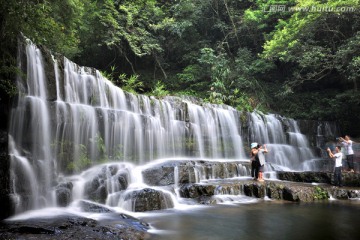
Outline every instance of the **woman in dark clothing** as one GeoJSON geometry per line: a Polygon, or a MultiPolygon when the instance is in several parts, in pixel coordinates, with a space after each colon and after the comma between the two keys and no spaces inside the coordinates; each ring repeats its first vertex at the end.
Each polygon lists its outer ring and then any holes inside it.
{"type": "Polygon", "coordinates": [[[259,176],[259,174],[260,162],[257,154],[258,152],[258,144],[256,143],[251,143],[251,150],[250,154],[251,160],[251,175],[255,181],[256,180],[257,180],[259,176]]]}

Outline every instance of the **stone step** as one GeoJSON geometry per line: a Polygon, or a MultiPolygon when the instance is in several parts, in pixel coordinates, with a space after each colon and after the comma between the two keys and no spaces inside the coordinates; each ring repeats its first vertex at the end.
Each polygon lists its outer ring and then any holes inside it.
{"type": "Polygon", "coordinates": [[[265,196],[271,199],[278,200],[284,200],[296,202],[311,202],[320,200],[324,200],[332,198],[341,199],[360,198],[360,187],[337,187],[327,184],[320,184],[302,183],[273,180],[266,180],[263,182],[256,181],[249,179],[238,179],[230,179],[207,181],[199,183],[182,184],[179,191],[181,197],[197,199],[200,203],[211,204],[212,202],[212,198],[217,195],[244,195],[257,198],[264,198],[265,196]]]}
{"type": "MultiPolygon", "coordinates": [[[[334,184],[334,176],[333,172],[312,172],[308,171],[304,172],[295,172],[277,171],[277,178],[280,180],[296,182],[313,183],[321,183],[334,184]]],[[[354,187],[360,187],[360,173],[342,172],[342,184],[343,186],[354,187]]]]}

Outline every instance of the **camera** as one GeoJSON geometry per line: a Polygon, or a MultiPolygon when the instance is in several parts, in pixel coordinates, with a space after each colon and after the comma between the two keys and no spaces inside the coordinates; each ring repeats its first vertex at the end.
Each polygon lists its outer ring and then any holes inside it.
{"type": "Polygon", "coordinates": [[[339,141],[340,139],[340,137],[336,137],[336,140],[339,141]]]}

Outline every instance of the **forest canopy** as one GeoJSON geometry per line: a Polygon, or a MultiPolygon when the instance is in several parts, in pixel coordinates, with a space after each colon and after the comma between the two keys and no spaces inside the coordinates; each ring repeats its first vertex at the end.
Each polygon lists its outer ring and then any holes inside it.
{"type": "Polygon", "coordinates": [[[344,132],[360,137],[360,96],[359,92],[360,66],[360,6],[358,0],[335,1],[297,0],[284,1],[246,0],[86,0],[0,0],[1,47],[0,52],[1,101],[5,101],[16,92],[13,80],[18,70],[16,66],[17,37],[21,32],[37,44],[45,46],[55,52],[63,54],[77,63],[99,69],[113,82],[127,91],[160,96],[169,95],[190,95],[202,98],[212,103],[227,104],[245,111],[273,112],[298,119],[331,120],[339,121],[344,132]]]}

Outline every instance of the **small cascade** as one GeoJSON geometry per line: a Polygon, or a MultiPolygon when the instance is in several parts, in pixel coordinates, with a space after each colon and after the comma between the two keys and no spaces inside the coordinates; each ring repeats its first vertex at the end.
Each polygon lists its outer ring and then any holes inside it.
{"type": "Polygon", "coordinates": [[[267,192],[268,190],[267,191],[268,187],[266,183],[264,186],[264,200],[271,201],[271,199],[269,197],[267,192]]]}
{"type": "MultiPolygon", "coordinates": [[[[178,166],[175,166],[174,169],[174,188],[175,194],[178,198],[180,197],[179,188],[179,170],[178,166]]],[[[198,178],[194,181],[198,182],[198,178]]],[[[196,176],[197,176],[196,172],[195,175],[196,176]]]]}
{"type": "Polygon", "coordinates": [[[119,197],[118,202],[115,206],[119,207],[126,210],[136,212],[141,212],[166,209],[171,208],[175,206],[176,201],[172,193],[162,189],[149,188],[133,189],[130,188],[121,193],[119,197]]]}
{"type": "MultiPolygon", "coordinates": [[[[51,205],[53,203],[51,186],[53,182],[54,170],[56,163],[51,151],[52,133],[50,125],[50,116],[48,99],[47,84],[44,68],[42,53],[36,46],[28,41],[25,49],[27,60],[27,74],[24,82],[19,76],[17,86],[20,91],[17,103],[18,107],[12,111],[9,130],[10,136],[9,152],[11,156],[12,160],[11,178],[14,182],[14,193],[19,201],[16,204],[16,212],[20,212],[29,209],[36,209],[40,207],[51,205]],[[28,189],[31,189],[30,193],[28,189]]],[[[19,63],[19,67],[23,66],[19,63]]]]}
{"type": "Polygon", "coordinates": [[[284,170],[295,170],[297,171],[310,170],[307,162],[316,158],[307,140],[306,136],[301,133],[296,121],[292,119],[281,118],[281,117],[273,114],[267,115],[261,115],[255,112],[250,114],[250,127],[249,134],[251,142],[257,142],[261,144],[266,144],[267,148],[269,151],[266,155],[267,164],[265,166],[265,171],[284,170]]]}
{"type": "Polygon", "coordinates": [[[326,150],[328,146],[328,142],[332,142],[336,141],[336,137],[340,137],[340,132],[336,124],[332,122],[328,122],[324,121],[322,122],[318,122],[317,126],[316,139],[316,147],[319,149],[321,158],[322,157],[326,157],[328,156],[326,150]],[[335,135],[335,140],[334,138],[335,135]]]}
{"type": "Polygon", "coordinates": [[[250,169],[242,163],[240,162],[232,162],[228,161],[230,162],[210,162],[205,164],[200,162],[195,163],[194,168],[195,175],[196,177],[196,181],[194,182],[198,183],[205,180],[224,179],[240,177],[249,176],[250,174],[250,169]]]}
{"type": "Polygon", "coordinates": [[[188,102],[187,104],[189,113],[190,123],[190,127],[192,130],[192,139],[194,147],[196,147],[197,151],[193,152],[193,156],[203,158],[210,158],[243,159],[245,156],[241,135],[241,131],[239,127],[239,121],[240,117],[238,112],[234,109],[230,107],[224,108],[218,107],[216,108],[212,105],[206,105],[203,107],[188,102]]]}
{"type": "Polygon", "coordinates": [[[215,192],[213,197],[212,195],[211,201],[216,203],[219,204],[223,204],[252,203],[257,202],[258,200],[254,198],[246,196],[244,193],[244,186],[242,185],[224,186],[220,186],[220,185],[216,187],[215,192]]]}
{"type": "Polygon", "coordinates": [[[223,186],[221,186],[219,185],[215,190],[215,195],[239,195],[243,194],[243,192],[242,185],[223,186]]]}

